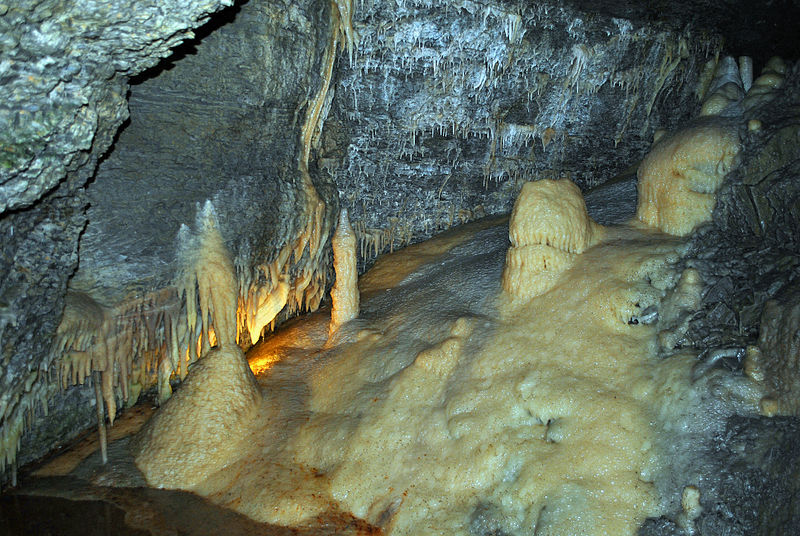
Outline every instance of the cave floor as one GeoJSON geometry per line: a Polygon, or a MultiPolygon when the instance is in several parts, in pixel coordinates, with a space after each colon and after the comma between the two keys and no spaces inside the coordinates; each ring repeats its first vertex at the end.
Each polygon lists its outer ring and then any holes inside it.
{"type": "MultiPolygon", "coordinates": [[[[188,492],[149,488],[134,464],[128,448],[129,440],[155,411],[149,401],[124,413],[110,429],[109,464],[102,466],[94,431],[65,451],[22,474],[20,488],[0,498],[0,534],[62,534],[273,534],[381,534],[383,529],[333,507],[321,511],[294,528],[255,521],[239,512],[224,495],[206,494],[210,500],[188,492]]],[[[330,361],[346,363],[347,356],[330,353],[332,347],[348,348],[363,341],[380,340],[372,331],[379,322],[385,322],[383,334],[399,325],[409,303],[435,303],[431,298],[441,297],[441,285],[434,296],[426,282],[436,276],[447,289],[461,288],[474,271],[484,274],[485,281],[496,281],[507,245],[508,224],[502,219],[470,224],[465,232],[446,233],[422,246],[411,246],[401,253],[380,258],[371,271],[361,278],[362,310],[354,328],[328,338],[329,311],[322,310],[285,323],[278,331],[252,348],[246,355],[265,396],[264,408],[277,407],[275,438],[279,437],[286,422],[283,413],[294,419],[290,405],[284,402],[304,386],[291,384],[282,394],[278,387],[291,382],[298,372],[290,372],[292,364],[330,361]],[[457,250],[471,259],[469,268],[454,268],[452,252],[457,250]],[[484,241],[469,242],[480,234],[484,241]]],[[[615,242],[629,240],[649,249],[639,231],[626,229],[607,245],[608,253],[590,253],[580,273],[602,265],[606,272],[612,271],[608,252],[620,254],[615,242]]],[[[484,288],[474,294],[452,292],[446,306],[464,315],[497,291],[484,288]]],[[[624,321],[613,329],[625,331],[629,345],[636,330],[649,329],[624,321]]],[[[468,354],[480,355],[483,343],[465,347],[468,354]]],[[[425,343],[415,362],[428,354],[432,343],[425,343]]],[[[246,460],[231,463],[231,472],[241,473],[236,464],[249,466],[246,460]]],[[[250,473],[273,475],[261,465],[250,473]]],[[[545,418],[544,433],[550,433],[551,420],[545,418]]],[[[562,298],[569,295],[568,284],[563,284],[562,298]]],[[[309,415],[305,405],[295,417],[309,415]]],[[[615,305],[605,315],[617,316],[615,305]]],[[[499,323],[489,331],[505,329],[499,323]]],[[[651,367],[648,361],[634,367],[651,367]]],[[[273,476],[282,478],[287,475],[276,472],[273,476]]],[[[513,314],[524,315],[524,307],[513,314]]],[[[397,339],[405,337],[400,328],[397,339]]],[[[578,274],[572,283],[582,280],[578,274]]]]}
{"type": "MultiPolygon", "coordinates": [[[[64,448],[23,469],[18,488],[0,495],[0,534],[11,536],[133,536],[181,534],[199,536],[224,534],[232,536],[255,536],[369,534],[379,534],[380,530],[348,514],[330,513],[318,516],[314,528],[292,528],[258,522],[187,491],[149,488],[135,465],[128,447],[130,440],[156,411],[153,398],[149,397],[122,413],[108,430],[109,446],[109,462],[104,466],[101,461],[99,441],[96,430],[88,431],[64,448]]],[[[264,343],[253,348],[250,363],[256,373],[264,364],[264,352],[287,351],[287,338],[297,335],[297,325],[312,326],[320,325],[327,331],[328,312],[320,311],[288,322],[264,343]]]]}

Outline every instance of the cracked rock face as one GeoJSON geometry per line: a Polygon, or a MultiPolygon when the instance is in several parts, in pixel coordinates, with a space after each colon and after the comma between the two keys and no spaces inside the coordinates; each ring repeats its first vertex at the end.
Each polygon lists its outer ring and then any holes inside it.
{"type": "MultiPolygon", "coordinates": [[[[2,97],[0,125],[2,152],[0,168],[0,211],[28,206],[38,199],[67,175],[84,165],[98,134],[113,134],[127,115],[125,94],[127,89],[126,78],[154,65],[174,47],[192,35],[191,30],[219,8],[231,4],[230,0],[119,3],[73,2],[25,0],[0,7],[2,97]]],[[[97,152],[104,152],[108,144],[97,148],[97,152]]]]}

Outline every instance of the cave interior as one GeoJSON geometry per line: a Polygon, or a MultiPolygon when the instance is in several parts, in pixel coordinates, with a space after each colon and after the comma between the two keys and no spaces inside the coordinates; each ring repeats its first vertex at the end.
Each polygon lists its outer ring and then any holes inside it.
{"type": "Polygon", "coordinates": [[[158,530],[194,534],[557,534],[734,535],[800,534],[800,154],[800,45],[795,26],[800,7],[795,1],[469,0],[170,0],[156,1],[21,0],[0,6],[0,514],[0,531],[12,534],[158,534],[158,530]]]}

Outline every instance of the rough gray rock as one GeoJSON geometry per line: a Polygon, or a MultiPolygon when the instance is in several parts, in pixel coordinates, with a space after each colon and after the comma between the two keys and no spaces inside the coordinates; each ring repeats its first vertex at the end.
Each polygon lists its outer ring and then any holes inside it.
{"type": "Polygon", "coordinates": [[[334,177],[357,233],[375,246],[373,253],[410,241],[417,242],[457,223],[509,211],[523,181],[539,178],[569,177],[586,190],[618,175],[644,155],[657,128],[672,128],[696,111],[696,82],[704,62],[720,49],[718,38],[684,29],[688,15],[657,23],[631,8],[604,13],[559,2],[445,2],[376,0],[357,4],[353,23],[360,37],[352,63],[343,58],[318,163],[334,177]]]}
{"type": "MultiPolygon", "coordinates": [[[[90,202],[89,223],[81,240],[81,265],[70,285],[108,306],[170,286],[177,273],[178,234],[181,224],[192,225],[203,202],[211,199],[219,217],[222,234],[239,270],[249,274],[274,257],[283,245],[295,237],[303,226],[305,198],[297,168],[300,148],[300,132],[305,104],[319,85],[319,62],[329,34],[329,5],[312,0],[303,2],[251,2],[227,10],[165,64],[131,87],[130,99],[131,119],[120,134],[111,153],[99,166],[95,180],[87,189],[90,202]]],[[[335,194],[329,186],[317,183],[330,213],[336,206],[335,194]]]]}
{"type": "MultiPolygon", "coordinates": [[[[60,319],[67,280],[78,264],[77,244],[79,235],[85,224],[86,199],[81,195],[64,195],[60,192],[67,189],[65,184],[28,210],[6,213],[0,220],[0,345],[0,438],[18,438],[23,423],[20,419],[28,414],[41,414],[40,403],[45,403],[54,390],[49,387],[49,346],[60,319]]],[[[51,437],[37,448],[30,451],[30,456],[40,456],[55,443],[51,437]]],[[[77,416],[69,435],[73,435],[86,426],[88,422],[77,416]]],[[[61,426],[70,419],[60,419],[61,426]]],[[[0,459],[0,468],[5,464],[0,459]]]]}
{"type": "Polygon", "coordinates": [[[0,137],[0,211],[28,206],[61,181],[67,174],[80,168],[93,147],[95,135],[113,133],[127,116],[126,95],[126,78],[155,64],[175,46],[192,35],[191,30],[220,7],[231,4],[231,0],[186,0],[170,2],[79,2],[24,0],[0,6],[0,55],[0,137]]]}
{"type": "Polygon", "coordinates": [[[800,173],[800,113],[796,105],[800,96],[800,69],[796,64],[787,75],[786,86],[777,99],[755,111],[754,115],[762,121],[763,129],[746,134],[742,156],[743,165],[732,172],[717,195],[718,201],[711,223],[701,229],[692,239],[694,252],[690,256],[689,265],[697,267],[706,285],[702,308],[691,322],[685,345],[700,348],[753,344],[758,336],[758,326],[764,304],[800,279],[800,173]]]}
{"type": "Polygon", "coordinates": [[[697,522],[698,534],[709,535],[728,534],[732,536],[751,536],[800,534],[800,506],[797,502],[800,473],[800,449],[797,441],[800,436],[800,420],[794,417],[752,418],[735,417],[730,420],[724,433],[715,439],[708,454],[709,466],[703,486],[707,491],[700,501],[704,510],[697,522]]]}
{"type": "MultiPolygon", "coordinates": [[[[800,66],[794,65],[787,74],[786,86],[776,94],[776,99],[748,113],[762,122],[762,128],[745,134],[741,155],[742,165],[734,169],[718,193],[712,220],[691,237],[686,265],[698,269],[705,285],[700,308],[690,318],[685,336],[672,351],[692,349],[708,361],[695,370],[709,373],[717,366],[727,370],[730,376],[741,375],[746,345],[757,345],[765,303],[776,297],[788,299],[787,310],[797,300],[788,293],[800,282],[800,165],[800,146],[796,141],[800,127],[796,105],[800,89],[800,66]]],[[[720,421],[724,413],[714,409],[714,415],[688,415],[680,447],[698,453],[673,469],[678,485],[691,483],[700,487],[702,512],[690,534],[704,535],[795,534],[800,526],[800,506],[796,499],[800,491],[796,474],[800,465],[800,421],[795,417],[733,416],[720,421]]],[[[679,525],[677,513],[668,518],[648,520],[639,535],[687,534],[679,525]]],[[[712,382],[705,397],[716,400],[730,395],[721,384],[712,382]]]]}

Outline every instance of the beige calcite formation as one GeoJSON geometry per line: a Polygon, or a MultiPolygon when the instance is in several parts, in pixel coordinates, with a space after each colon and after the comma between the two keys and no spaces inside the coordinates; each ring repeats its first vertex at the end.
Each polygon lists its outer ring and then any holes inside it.
{"type": "Polygon", "coordinates": [[[210,475],[221,469],[237,457],[248,437],[259,405],[260,395],[256,381],[241,350],[236,346],[214,347],[193,366],[183,385],[140,431],[132,445],[136,463],[151,486],[166,488],[178,488],[191,490],[210,475]]]}
{"type": "Polygon", "coordinates": [[[702,223],[709,220],[716,203],[715,193],[734,164],[740,149],[738,128],[724,123],[707,122],[686,128],[672,135],[663,137],[645,158],[638,169],[638,201],[636,215],[637,219],[650,226],[672,235],[686,236],[702,223]]]}
{"type": "Polygon", "coordinates": [[[745,78],[751,77],[751,60],[743,56],[738,64],[732,57],[724,57],[715,65],[709,64],[709,73],[713,72],[713,77],[699,94],[705,93],[698,120],[674,133],[658,137],[653,147],[638,168],[638,200],[636,216],[642,223],[673,235],[686,236],[702,223],[709,220],[716,203],[716,192],[736,162],[736,158],[740,150],[739,126],[742,110],[740,104],[745,94],[745,87],[750,81],[742,81],[739,64],[744,66],[745,78]]]}
{"type": "Polygon", "coordinates": [[[347,209],[343,209],[340,213],[338,226],[332,240],[332,244],[334,256],[334,271],[336,275],[336,280],[331,292],[332,304],[331,319],[329,331],[332,334],[342,325],[358,316],[360,297],[358,286],[358,276],[356,247],[357,243],[355,234],[349,222],[347,209]]]}
{"type": "MultiPolygon", "coordinates": [[[[654,326],[630,326],[622,311],[658,297],[662,291],[652,286],[674,255],[676,242],[651,242],[652,236],[625,229],[608,231],[610,240],[589,248],[589,237],[574,248],[583,250],[547,291],[504,310],[490,323],[479,318],[459,317],[442,337],[415,351],[413,342],[395,338],[393,324],[408,323],[416,337],[430,330],[428,317],[410,309],[405,317],[382,320],[362,331],[354,342],[336,348],[309,377],[311,418],[289,444],[293,458],[326,474],[330,494],[343,508],[395,535],[436,534],[469,534],[469,517],[479,503],[497,505],[505,532],[524,534],[633,534],[643,518],[658,512],[654,486],[644,477],[660,464],[650,423],[654,388],[652,376],[654,326]]],[[[681,379],[688,377],[689,366],[683,367],[681,379]]]]}
{"type": "Polygon", "coordinates": [[[775,98],[775,91],[783,86],[785,82],[785,76],[787,68],[785,63],[780,57],[773,57],[767,63],[759,76],[753,83],[746,95],[743,102],[743,107],[747,110],[753,109],[775,98]]]}
{"type": "MultiPolygon", "coordinates": [[[[345,336],[329,338],[327,314],[315,314],[254,347],[250,363],[261,371],[255,381],[228,335],[191,369],[186,382],[134,441],[135,459],[151,485],[188,489],[256,520],[296,527],[316,527],[330,512],[347,512],[390,535],[473,535],[480,517],[491,530],[508,534],[593,535],[634,535],[645,518],[664,514],[655,481],[670,469],[670,438],[661,435],[702,395],[692,377],[695,355],[667,360],[657,357],[657,325],[628,321],[644,308],[671,299],[672,316],[696,305],[697,273],[675,269],[685,241],[637,226],[599,228],[588,219],[576,188],[568,182],[527,185],[515,216],[544,217],[539,225],[513,229],[514,247],[542,247],[573,256],[545,290],[521,302],[505,292],[498,295],[497,272],[475,272],[467,257],[455,264],[449,255],[468,244],[488,246],[480,225],[389,255],[362,284],[372,292],[364,303],[374,313],[382,302],[385,314],[364,315],[346,325],[345,336]],[[469,294],[479,287],[488,301],[467,312],[436,300],[447,286],[469,294]]],[[[688,528],[699,510],[696,490],[687,487],[682,511],[688,528]]],[[[503,249],[500,233],[493,233],[493,248],[498,269],[503,249]]],[[[679,482],[678,494],[691,482],[679,482]]]]}
{"type": "Polygon", "coordinates": [[[510,247],[507,253],[505,269],[503,275],[503,289],[517,300],[524,300],[542,293],[551,287],[557,277],[574,263],[576,257],[596,241],[602,229],[588,215],[583,197],[578,187],[568,179],[554,180],[545,179],[524,184],[514,206],[509,226],[510,247]]]}
{"type": "Polygon", "coordinates": [[[741,147],[740,132],[757,133],[762,127],[761,121],[755,116],[757,109],[775,98],[776,90],[783,87],[787,65],[778,56],[769,60],[759,77],[752,81],[752,59],[742,56],[737,63],[732,57],[724,57],[716,65],[713,78],[707,88],[698,118],[688,126],[668,136],[659,137],[650,152],[642,162],[638,170],[638,202],[636,216],[642,223],[673,235],[686,236],[703,223],[709,220],[716,205],[716,193],[727,175],[736,165],[741,147]]]}
{"type": "Polygon", "coordinates": [[[135,438],[132,448],[136,463],[149,484],[157,487],[191,489],[236,458],[251,430],[261,397],[258,385],[243,353],[236,343],[238,289],[234,267],[210,210],[199,240],[202,245],[183,273],[184,291],[188,303],[193,304],[197,298],[200,304],[200,319],[190,315],[190,333],[202,330],[202,346],[209,345],[210,349],[202,351],[203,359],[194,363],[180,390],[166,402],[135,438]]]}

